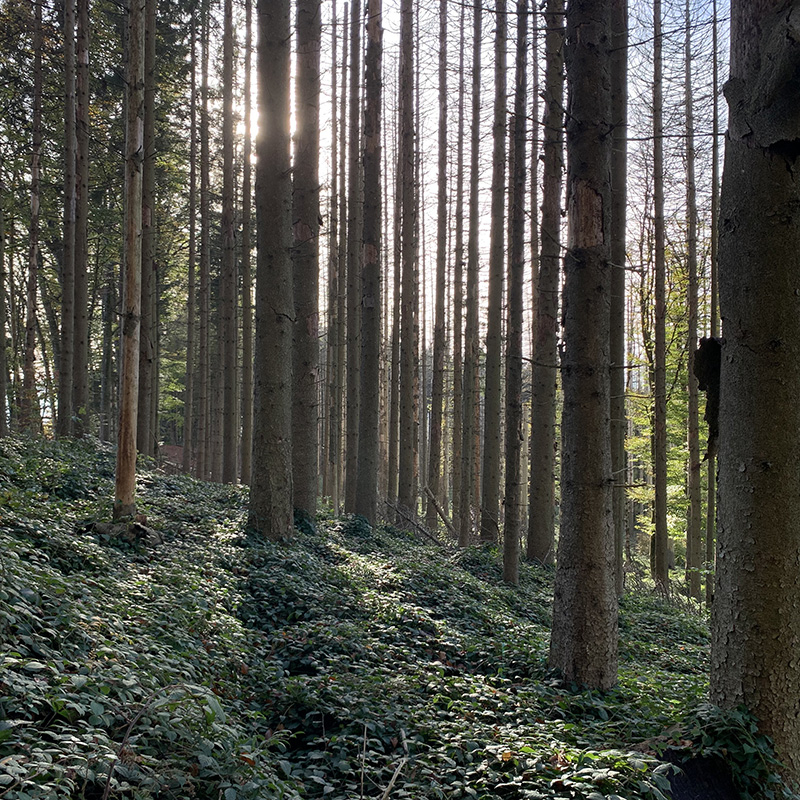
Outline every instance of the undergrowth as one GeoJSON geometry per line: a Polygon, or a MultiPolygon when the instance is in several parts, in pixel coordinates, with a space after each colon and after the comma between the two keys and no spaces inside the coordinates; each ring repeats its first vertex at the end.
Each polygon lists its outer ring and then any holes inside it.
{"type": "Polygon", "coordinates": [[[0,441],[0,798],[209,798],[563,798],[659,800],[669,796],[669,765],[658,758],[682,720],[705,697],[708,630],[703,621],[648,595],[628,596],[622,603],[619,687],[603,694],[563,685],[546,667],[553,574],[524,564],[518,590],[503,585],[498,552],[492,548],[457,550],[390,527],[372,529],[361,519],[329,519],[301,527],[289,544],[273,544],[244,534],[246,491],[143,469],[137,486],[140,509],[165,543],[144,549],[83,534],[86,520],[109,520],[113,493],[113,454],[96,442],[62,443],[12,438],[0,441]]]}

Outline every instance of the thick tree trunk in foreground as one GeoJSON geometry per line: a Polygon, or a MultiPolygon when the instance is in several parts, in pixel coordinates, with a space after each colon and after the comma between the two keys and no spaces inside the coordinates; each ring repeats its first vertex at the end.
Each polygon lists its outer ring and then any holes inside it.
{"type": "Polygon", "coordinates": [[[382,100],[381,77],[383,32],[381,0],[369,0],[367,8],[367,43],[365,61],[366,67],[363,164],[364,172],[364,192],[362,265],[360,404],[357,486],[354,512],[363,516],[372,524],[377,523],[378,495],[380,391],[381,309],[381,107],[382,100]]]}
{"type": "Polygon", "coordinates": [[[561,519],[549,664],[560,671],[566,680],[605,690],[617,681],[617,603],[615,584],[610,445],[609,365],[609,309],[611,281],[610,246],[611,201],[610,174],[612,141],[608,134],[611,112],[610,73],[611,49],[611,10],[604,0],[570,0],[566,15],[566,60],[570,97],[567,114],[569,246],[565,257],[563,381],[561,519]]]}
{"type": "Polygon", "coordinates": [[[144,110],[144,10],[139,3],[131,3],[128,12],[127,124],[126,132],[125,191],[125,221],[124,236],[125,270],[123,302],[119,422],[117,448],[115,496],[113,515],[115,519],[134,515],[136,510],[135,495],[137,450],[136,445],[141,307],[142,172],[144,110]]]}
{"type": "Polygon", "coordinates": [[[711,700],[728,708],[744,703],[759,719],[761,730],[771,737],[788,776],[800,781],[800,673],[796,666],[800,648],[800,590],[796,570],[800,557],[800,482],[797,477],[797,454],[800,449],[800,298],[796,287],[800,267],[800,219],[788,210],[798,207],[796,165],[800,125],[793,75],[800,69],[800,8],[788,0],[733,1],[731,11],[731,78],[724,88],[731,113],[723,176],[719,253],[720,301],[724,338],[721,378],[719,473],[719,518],[716,591],[712,614],[711,700]]]}
{"type": "Polygon", "coordinates": [[[258,234],[253,457],[248,527],[273,540],[290,538],[293,529],[292,457],[291,442],[292,322],[294,312],[291,246],[290,81],[290,0],[258,0],[258,89],[260,124],[257,143],[256,197],[258,234]]]}
{"type": "Polygon", "coordinates": [[[527,558],[546,565],[554,563],[555,505],[556,410],[558,319],[561,249],[561,207],[563,156],[563,126],[564,0],[548,0],[545,19],[546,35],[545,102],[543,157],[544,164],[541,221],[541,249],[534,337],[534,354],[532,370],[529,500],[527,558]]]}

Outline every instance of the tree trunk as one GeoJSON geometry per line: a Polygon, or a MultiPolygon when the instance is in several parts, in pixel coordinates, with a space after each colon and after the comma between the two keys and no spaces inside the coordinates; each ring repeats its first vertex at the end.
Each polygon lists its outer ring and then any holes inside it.
{"type": "Polygon", "coordinates": [[[494,57],[495,75],[490,241],[485,374],[484,441],[482,469],[482,481],[480,539],[485,542],[496,542],[499,538],[499,509],[502,391],[502,320],[505,244],[505,172],[506,150],[506,41],[507,33],[506,0],[496,0],[494,57]]]}
{"type": "Polygon", "coordinates": [[[6,231],[5,218],[6,188],[2,173],[3,160],[0,156],[0,438],[7,436],[9,432],[8,397],[9,384],[8,379],[7,337],[8,317],[6,260],[6,231]]]}
{"type": "Polygon", "coordinates": [[[540,269],[538,283],[534,353],[532,368],[529,500],[527,558],[546,565],[554,563],[556,420],[556,392],[558,361],[558,302],[560,282],[561,240],[561,204],[563,160],[563,128],[564,0],[548,0],[545,18],[546,35],[545,40],[546,56],[544,102],[543,183],[540,269]]]}
{"type": "Polygon", "coordinates": [[[257,167],[256,184],[258,239],[256,304],[256,345],[254,387],[254,422],[253,457],[248,527],[273,540],[288,539],[293,533],[291,422],[293,279],[290,253],[291,237],[291,177],[290,86],[291,46],[289,0],[259,0],[258,88],[260,125],[257,142],[257,167]]]}
{"type": "Polygon", "coordinates": [[[145,15],[143,6],[134,2],[128,7],[127,64],[126,83],[127,87],[125,183],[125,237],[124,242],[125,270],[123,299],[119,421],[117,447],[115,495],[113,515],[115,519],[135,515],[136,458],[137,454],[136,444],[139,366],[139,344],[141,312],[142,204],[142,177],[144,110],[144,63],[145,15]]]}
{"type": "Polygon", "coordinates": [[[360,158],[360,111],[361,29],[362,16],[360,0],[352,0],[350,26],[350,77],[349,134],[347,254],[347,337],[345,477],[345,512],[353,512],[356,501],[360,378],[359,373],[361,356],[360,331],[362,216],[362,176],[360,158]]]}
{"type": "Polygon", "coordinates": [[[519,581],[519,550],[521,530],[521,455],[523,435],[522,374],[523,305],[525,261],[525,203],[527,171],[526,167],[527,107],[527,0],[517,0],[517,38],[513,136],[511,158],[510,233],[509,240],[507,349],[506,360],[505,492],[504,507],[504,580],[515,586],[519,581]]]}
{"type": "Polygon", "coordinates": [[[701,597],[702,539],[701,518],[702,513],[698,405],[698,387],[694,372],[695,352],[697,345],[698,308],[697,209],[695,175],[695,160],[692,76],[691,17],[689,0],[685,7],[686,30],[685,42],[686,193],[687,201],[688,341],[688,410],[687,442],[688,446],[687,491],[689,503],[686,540],[686,578],[690,596],[700,601],[701,597]]]}
{"type": "Polygon", "coordinates": [[[473,37],[472,98],[469,222],[467,249],[466,314],[463,375],[463,425],[459,530],[459,545],[463,547],[470,543],[472,532],[472,507],[474,478],[477,461],[475,455],[476,412],[479,402],[476,389],[478,372],[478,278],[479,198],[480,94],[482,0],[478,0],[474,5],[473,37]]]}
{"type": "Polygon", "coordinates": [[[197,121],[196,50],[196,22],[193,15],[190,36],[191,41],[190,48],[191,73],[190,78],[190,117],[189,186],[188,208],[189,216],[187,311],[186,362],[184,396],[183,448],[182,457],[182,469],[188,473],[192,470],[195,440],[193,431],[195,334],[196,320],[196,244],[197,157],[197,121]]]}
{"type": "Polygon", "coordinates": [[[786,210],[796,208],[797,117],[794,78],[800,65],[800,50],[796,34],[800,21],[800,9],[787,0],[731,3],[731,76],[725,88],[730,114],[722,187],[719,251],[720,303],[724,337],[720,390],[719,509],[716,592],[712,612],[711,701],[732,709],[743,703],[758,719],[761,732],[772,738],[787,779],[800,782],[800,674],[796,668],[800,639],[800,597],[796,572],[800,554],[800,483],[797,479],[797,453],[800,446],[800,428],[797,423],[797,398],[800,391],[800,300],[796,288],[800,259],[800,221],[786,210]]]}
{"type": "Polygon", "coordinates": [[[89,134],[90,130],[89,105],[89,0],[77,0],[76,121],[76,137],[77,153],[76,176],[75,259],[74,306],[75,311],[73,361],[73,432],[76,437],[82,437],[88,426],[89,382],[88,367],[89,345],[89,311],[88,288],[89,257],[88,249],[89,193],[89,134]]]}
{"type": "Polygon", "coordinates": [[[294,383],[292,443],[293,451],[294,506],[315,517],[318,488],[318,410],[317,383],[319,352],[318,330],[319,256],[319,151],[320,141],[319,118],[320,88],[321,10],[320,0],[297,0],[297,48],[295,94],[295,131],[293,212],[294,234],[293,250],[295,315],[294,336],[294,383]]]}
{"type": "Polygon", "coordinates": [[[608,132],[611,121],[611,8],[602,0],[571,0],[566,11],[566,63],[570,97],[567,118],[569,246],[564,260],[564,351],[562,357],[563,394],[562,435],[563,440],[561,518],[549,664],[560,671],[566,681],[606,690],[617,681],[617,603],[615,585],[610,446],[610,320],[608,309],[611,285],[610,244],[611,203],[610,178],[612,142],[608,132]]]}
{"type": "Polygon", "coordinates": [[[668,537],[667,522],[667,467],[666,368],[666,280],[664,198],[662,65],[662,33],[661,0],[653,0],[654,24],[653,122],[653,176],[654,210],[655,284],[654,419],[653,446],[655,503],[654,508],[655,539],[654,544],[654,577],[657,588],[663,594],[669,594],[668,537]]]}
{"type": "Polygon", "coordinates": [[[221,318],[220,332],[222,361],[222,482],[236,483],[238,475],[238,455],[239,437],[236,402],[238,370],[237,314],[237,291],[238,285],[235,256],[234,207],[233,77],[234,73],[233,10],[233,0],[224,0],[223,59],[223,118],[222,122],[223,178],[221,230],[222,236],[222,259],[220,280],[221,318]]]}
{"type": "Polygon", "coordinates": [[[76,125],[76,71],[75,38],[76,11],[75,0],[64,0],[64,63],[65,95],[64,112],[65,116],[63,256],[61,275],[61,341],[58,374],[58,408],[56,424],[56,434],[63,437],[72,434],[72,411],[75,307],[74,303],[75,261],[76,172],[77,148],[76,125]]]}
{"type": "MultiPolygon", "coordinates": [[[[402,512],[409,513],[416,509],[415,483],[418,413],[416,360],[417,342],[416,335],[418,306],[416,221],[415,156],[414,83],[413,77],[414,55],[414,21],[412,1],[401,0],[401,43],[399,89],[400,93],[400,157],[402,162],[401,211],[401,259],[402,263],[400,337],[400,382],[398,506],[402,512]]],[[[397,524],[406,525],[405,517],[399,516],[397,524]]]]}
{"type": "Polygon", "coordinates": [[[155,266],[156,225],[155,214],[155,104],[156,82],[155,46],[156,34],[156,0],[145,0],[144,156],[142,178],[142,272],[138,417],[137,422],[137,448],[140,453],[155,458],[157,433],[151,427],[153,404],[158,402],[155,384],[156,310],[157,280],[155,266]]]}
{"type": "MultiPolygon", "coordinates": [[[[441,498],[442,452],[442,430],[445,354],[445,310],[447,222],[447,0],[440,0],[439,13],[439,60],[438,86],[439,109],[438,132],[436,287],[434,317],[433,361],[427,485],[436,500],[441,498]]],[[[437,514],[434,502],[428,499],[426,509],[426,526],[430,529],[437,528],[437,514]]]]}
{"type": "Polygon", "coordinates": [[[361,380],[357,488],[354,512],[363,516],[372,524],[377,523],[377,487],[379,467],[380,360],[381,340],[381,135],[382,1],[369,0],[367,6],[367,31],[363,166],[364,172],[363,250],[361,317],[361,340],[362,352],[360,376],[361,380]]]}
{"type": "Polygon", "coordinates": [[[251,245],[252,202],[251,169],[251,130],[252,120],[251,97],[252,55],[252,0],[245,0],[246,28],[244,79],[244,138],[242,204],[242,250],[241,254],[242,274],[242,327],[241,452],[241,482],[249,485],[251,476],[253,424],[253,323],[251,245]]]}
{"type": "Polygon", "coordinates": [[[625,402],[625,322],[627,175],[628,23],[628,0],[614,0],[612,7],[612,34],[613,38],[612,73],[613,86],[612,101],[613,140],[612,159],[612,200],[611,259],[612,267],[611,308],[611,376],[611,456],[612,460],[616,590],[618,597],[624,592],[624,575],[623,564],[626,518],[625,512],[626,478],[625,434],[627,428],[625,402]]]}

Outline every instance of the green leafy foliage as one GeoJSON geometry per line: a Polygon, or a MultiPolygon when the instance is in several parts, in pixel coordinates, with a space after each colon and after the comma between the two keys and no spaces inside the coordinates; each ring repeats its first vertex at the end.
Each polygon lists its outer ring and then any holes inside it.
{"type": "Polygon", "coordinates": [[[164,543],[127,550],[91,532],[86,520],[109,520],[113,453],[94,442],[65,444],[11,438],[0,443],[2,514],[0,529],[0,796],[7,798],[279,798],[613,798],[660,800],[669,796],[669,769],[646,743],[676,724],[705,695],[708,634],[704,621],[650,596],[627,597],[621,608],[620,684],[604,694],[562,684],[546,667],[553,577],[551,571],[523,564],[519,589],[504,585],[496,547],[457,550],[391,527],[373,529],[362,519],[327,519],[300,525],[290,543],[276,544],[245,534],[246,491],[141,469],[138,489],[140,509],[164,543]]]}

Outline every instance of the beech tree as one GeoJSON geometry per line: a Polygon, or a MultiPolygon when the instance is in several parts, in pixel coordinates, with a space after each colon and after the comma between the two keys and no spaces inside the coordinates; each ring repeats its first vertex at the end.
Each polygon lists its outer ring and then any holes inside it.
{"type": "Polygon", "coordinates": [[[719,269],[720,308],[724,338],[721,372],[719,440],[719,517],[716,590],[712,614],[711,699],[729,709],[743,703],[756,715],[762,731],[771,737],[789,778],[800,781],[800,673],[797,669],[797,654],[800,650],[800,596],[796,569],[800,556],[800,483],[797,479],[797,453],[800,448],[797,398],[800,393],[800,299],[796,287],[800,263],[800,220],[787,211],[797,205],[796,160],[800,135],[794,77],[800,64],[800,47],[796,33],[800,24],[800,8],[790,0],[732,1],[731,6],[731,76],[726,86],[729,116],[720,210],[719,269]]]}
{"type": "Polygon", "coordinates": [[[610,331],[609,300],[611,284],[610,243],[611,204],[610,197],[611,137],[607,136],[611,117],[611,7],[603,0],[570,0],[566,12],[566,71],[569,90],[566,132],[568,163],[567,182],[569,241],[564,261],[564,344],[561,368],[564,400],[562,420],[561,522],[555,583],[550,662],[569,681],[604,690],[614,685],[617,674],[617,608],[611,486],[610,435],[610,331]]]}

